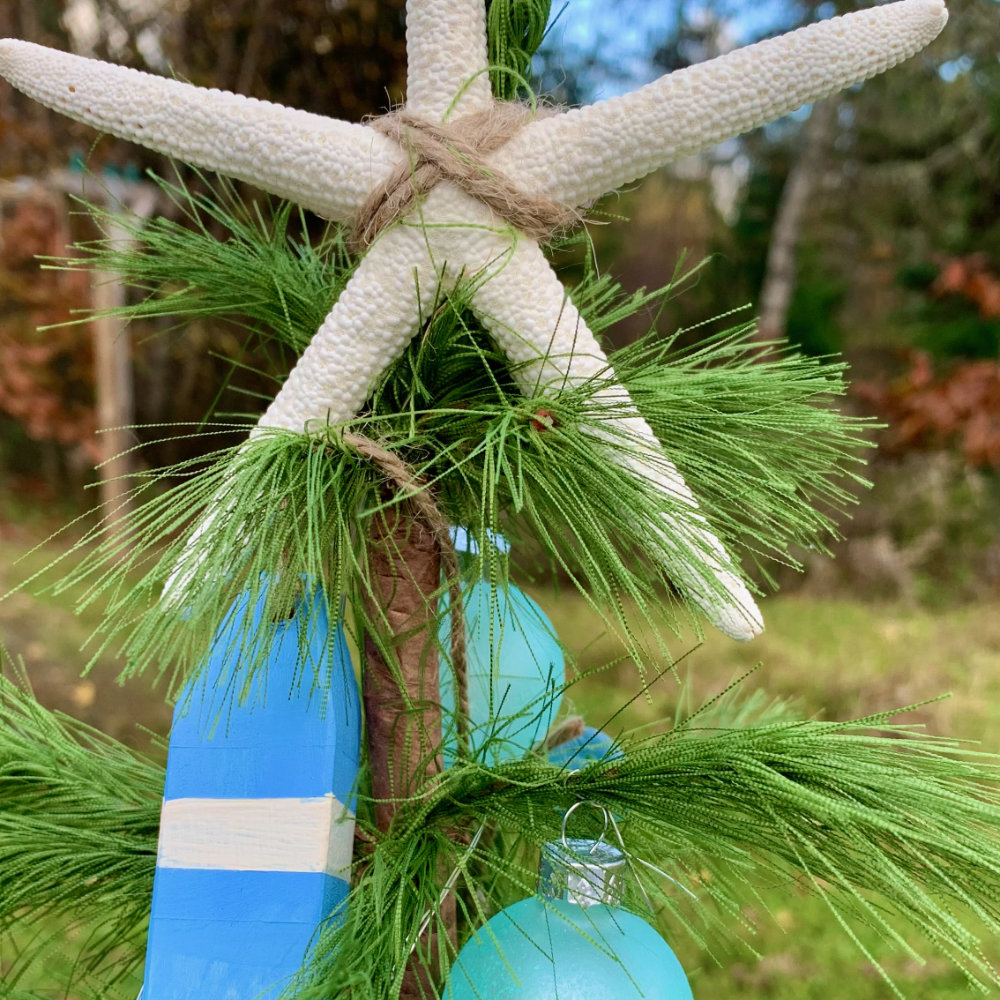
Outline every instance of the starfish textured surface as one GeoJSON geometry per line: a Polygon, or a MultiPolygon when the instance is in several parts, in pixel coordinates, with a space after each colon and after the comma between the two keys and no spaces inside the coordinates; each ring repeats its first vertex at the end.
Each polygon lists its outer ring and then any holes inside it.
{"type": "MultiPolygon", "coordinates": [[[[472,285],[472,307],[513,364],[522,389],[551,391],[611,374],[607,359],[533,239],[450,180],[441,181],[376,239],[258,426],[301,431],[354,418],[383,371],[399,356],[434,302],[461,282],[472,285]]],[[[659,79],[628,95],[529,121],[497,149],[482,156],[482,168],[519,193],[576,208],[675,159],[751,129],[844,87],[866,79],[918,52],[938,34],[948,17],[942,0],[903,0],[797,30],[659,79]]],[[[352,124],[58,52],[19,40],[0,40],[0,74],[32,97],[78,120],[195,165],[242,179],[336,221],[353,222],[367,200],[412,154],[371,126],[352,124]]],[[[729,555],[707,525],[695,499],[623,389],[612,384],[600,392],[617,406],[619,427],[636,445],[612,451],[628,469],[663,491],[673,513],[670,536],[685,540],[669,570],[681,588],[700,605],[711,622],[736,639],[749,639],[762,629],[760,614],[729,555]],[[707,565],[719,585],[708,593],[694,564],[707,565]]],[[[484,0],[407,0],[407,113],[456,130],[494,106],[488,79],[484,0]]],[[[593,427],[595,436],[609,437],[608,428],[593,427]]]]}

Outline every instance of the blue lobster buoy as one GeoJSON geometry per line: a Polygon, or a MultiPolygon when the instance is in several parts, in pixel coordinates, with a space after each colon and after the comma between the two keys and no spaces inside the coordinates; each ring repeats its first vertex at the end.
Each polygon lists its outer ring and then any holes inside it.
{"type": "Polygon", "coordinates": [[[307,585],[291,620],[262,623],[263,596],[258,600],[251,627],[241,636],[241,625],[250,597],[239,599],[218,631],[203,669],[181,696],[171,732],[142,1000],[273,1000],[301,966],[320,925],[335,916],[348,894],[354,829],[355,787],[360,751],[360,699],[343,629],[330,630],[323,590],[307,585]],[[241,705],[231,694],[240,686],[240,639],[268,644],[265,668],[255,678],[250,696],[241,705]]]}
{"type": "Polygon", "coordinates": [[[581,734],[551,749],[548,753],[548,762],[571,771],[583,768],[589,764],[606,759],[609,761],[622,758],[623,754],[613,739],[602,731],[590,726],[584,726],[581,734]]]}

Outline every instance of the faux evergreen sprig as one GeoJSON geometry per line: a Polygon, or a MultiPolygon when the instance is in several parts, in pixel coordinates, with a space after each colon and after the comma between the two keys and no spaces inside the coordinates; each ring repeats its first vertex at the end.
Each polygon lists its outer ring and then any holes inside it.
{"type": "MultiPolygon", "coordinates": [[[[701,500],[714,534],[748,552],[764,570],[772,559],[794,564],[796,546],[822,548],[835,529],[827,512],[845,509],[865,423],[838,412],[834,401],[844,392],[843,365],[777,349],[762,358],[748,323],[685,348],[683,334],[651,335],[612,356],[613,369],[553,395],[523,391],[508,360],[468,312],[460,289],[440,302],[402,357],[376,387],[361,418],[312,437],[271,428],[243,448],[241,425],[231,425],[233,447],[138,478],[136,514],[111,537],[95,528],[78,547],[83,560],[53,588],[87,586],[85,601],[107,602],[96,650],[121,643],[132,675],[149,667],[181,677],[193,670],[234,599],[247,589],[257,598],[263,574],[282,574],[267,590],[265,613],[280,617],[291,604],[300,574],[324,579],[332,614],[354,596],[365,559],[366,521],[384,507],[381,473],[341,441],[342,429],[376,439],[426,481],[446,515],[484,541],[487,531],[503,530],[519,553],[537,553],[565,573],[628,642],[638,663],[644,656],[623,608],[629,604],[651,626],[674,582],[664,566],[680,551],[694,564],[705,555],[694,538],[661,532],[660,524],[684,503],[628,472],[614,456],[647,449],[619,417],[624,405],[612,389],[621,380],[701,500]],[[187,590],[183,604],[161,599],[164,587],[177,578],[215,583],[187,590]],[[225,514],[206,527],[197,515],[225,491],[225,514]]],[[[130,222],[132,246],[101,241],[85,246],[84,266],[98,266],[147,292],[144,299],[124,311],[129,318],[235,316],[261,341],[300,351],[326,301],[312,291],[342,287],[352,264],[336,231],[313,246],[290,230],[294,210],[245,207],[227,185],[197,195],[182,183],[159,180],[164,193],[182,208],[187,226],[163,219],[130,222]],[[219,241],[209,229],[222,223],[231,235],[219,241]]],[[[627,294],[588,265],[572,295],[591,328],[600,330],[675,293],[684,274],[656,291],[627,294]]],[[[675,621],[689,617],[683,600],[676,602],[675,621]]],[[[708,571],[702,585],[718,586],[708,571]]],[[[248,662],[247,679],[261,664],[248,662]]]]}
{"type": "MultiPolygon", "coordinates": [[[[791,719],[779,710],[776,721],[729,728],[722,711],[711,728],[701,728],[697,714],[665,736],[619,740],[624,759],[592,764],[575,774],[560,772],[534,758],[489,769],[466,763],[447,773],[400,817],[400,827],[375,852],[349,902],[347,923],[322,942],[302,984],[287,994],[302,1000],[329,996],[350,983],[353,995],[373,1000],[394,995],[401,965],[415,944],[420,921],[436,911],[435,882],[422,880],[429,872],[457,870],[461,908],[473,928],[481,925],[501,904],[534,891],[538,846],[560,835],[561,816],[576,801],[593,802],[618,816],[635,877],[640,877],[671,927],[683,926],[705,948],[720,929],[740,925],[741,905],[761,887],[784,880],[817,893],[899,997],[903,995],[860,942],[855,928],[875,928],[895,949],[920,957],[894,921],[899,916],[967,974],[970,984],[983,991],[1000,980],[981,947],[1000,930],[1000,799],[996,756],[972,754],[950,741],[928,737],[891,722],[892,712],[840,724],[791,719]],[[470,830],[480,823],[509,837],[467,849],[446,833],[462,823],[470,830]],[[665,870],[671,881],[651,875],[647,863],[665,870]],[[510,835],[530,850],[511,851],[510,835]],[[677,890],[676,883],[694,892],[696,903],[677,890]],[[381,953],[372,955],[370,942],[378,940],[381,953]]],[[[431,966],[454,958],[437,929],[436,950],[423,956],[431,966]]],[[[598,837],[602,824],[596,816],[582,835],[598,837]]]]}
{"type": "Polygon", "coordinates": [[[526,90],[530,75],[531,59],[544,39],[551,9],[551,0],[488,0],[486,9],[488,52],[491,88],[495,98],[512,101],[521,90],[526,90]]]}
{"type": "Polygon", "coordinates": [[[74,981],[90,997],[127,975],[144,953],[164,772],[156,761],[67,716],[45,710],[25,688],[0,675],[0,928],[2,979],[12,998],[23,975],[48,963],[54,955],[62,959],[74,981]]]}
{"type": "MultiPolygon", "coordinates": [[[[784,880],[820,895],[860,946],[855,930],[873,926],[896,950],[912,955],[923,949],[900,936],[899,917],[981,988],[1000,984],[981,943],[1000,934],[1000,756],[981,753],[894,722],[892,712],[840,723],[803,719],[787,704],[744,694],[735,686],[662,734],[625,734],[617,741],[623,757],[596,763],[571,774],[534,756],[489,767],[466,759],[434,778],[402,809],[388,835],[365,834],[371,850],[358,856],[346,924],[321,939],[289,998],[327,998],[350,986],[352,999],[388,1000],[428,913],[434,929],[442,874],[458,870],[457,889],[466,933],[511,899],[534,891],[538,847],[559,836],[562,813],[575,801],[594,802],[616,814],[635,871],[671,929],[684,928],[705,949],[744,926],[743,906],[760,887],[784,880]],[[654,864],[697,896],[695,901],[641,863],[654,864]],[[465,845],[481,823],[488,833],[472,849],[465,845]]],[[[0,897],[0,931],[7,935],[51,930],[54,912],[84,931],[76,974],[102,999],[142,963],[144,920],[152,887],[162,766],[67,717],[47,712],[9,681],[0,679],[0,858],[5,884],[0,897]]],[[[597,815],[579,811],[580,835],[598,835],[597,815]]],[[[446,968],[453,948],[438,935],[434,960],[446,968]]],[[[19,969],[6,972],[5,987],[17,989],[19,969]]]]}

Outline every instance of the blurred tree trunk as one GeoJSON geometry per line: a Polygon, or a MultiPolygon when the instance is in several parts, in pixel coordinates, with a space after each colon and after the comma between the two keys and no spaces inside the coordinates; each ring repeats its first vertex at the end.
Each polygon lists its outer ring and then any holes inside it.
{"type": "Polygon", "coordinates": [[[769,243],[764,275],[759,298],[760,308],[756,339],[768,341],[785,339],[789,309],[795,291],[797,250],[810,201],[834,135],[838,102],[836,96],[814,104],[812,112],[803,129],[798,153],[783,187],[769,243]]]}
{"type": "Polygon", "coordinates": [[[34,39],[38,37],[40,32],[40,27],[38,19],[38,12],[35,0],[20,0],[19,6],[20,20],[19,31],[22,37],[34,39]]]}

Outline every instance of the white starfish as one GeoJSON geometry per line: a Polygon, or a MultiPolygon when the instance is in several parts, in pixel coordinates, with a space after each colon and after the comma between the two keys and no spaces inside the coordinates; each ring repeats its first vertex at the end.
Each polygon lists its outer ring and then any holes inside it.
{"type": "MultiPolygon", "coordinates": [[[[347,422],[358,412],[381,373],[399,356],[438,295],[473,277],[473,309],[516,368],[522,388],[551,390],[608,374],[608,362],[535,242],[449,181],[442,181],[376,240],[258,425],[303,432],[318,424],[347,422]]],[[[485,170],[504,175],[521,191],[577,208],[680,157],[724,140],[883,71],[920,50],[938,34],[948,17],[942,0],[905,0],[813,25],[660,78],[635,92],[562,114],[531,120],[500,148],[482,157],[485,170]]],[[[238,178],[337,221],[353,221],[369,194],[408,158],[400,146],[373,129],[58,52],[22,41],[4,40],[0,42],[0,71],[13,85],[57,111],[190,164],[238,178]]],[[[686,543],[669,568],[678,584],[702,607],[711,622],[733,637],[747,640],[763,629],[759,611],[723,546],[711,533],[694,497],[623,390],[607,387],[601,394],[616,405],[619,424],[638,444],[618,459],[668,494],[675,514],[670,533],[686,543]],[[696,555],[705,560],[721,587],[708,592],[690,563],[696,555]]],[[[407,112],[430,122],[458,121],[493,104],[488,78],[484,0],[407,0],[407,112]]]]}

